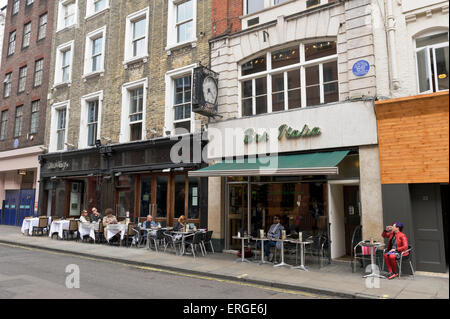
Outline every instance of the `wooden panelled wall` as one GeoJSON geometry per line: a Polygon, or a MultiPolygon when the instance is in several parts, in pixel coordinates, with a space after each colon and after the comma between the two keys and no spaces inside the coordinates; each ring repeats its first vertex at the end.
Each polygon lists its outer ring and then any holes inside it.
{"type": "Polygon", "coordinates": [[[434,183],[449,183],[449,96],[448,92],[436,93],[376,102],[375,105],[377,117],[379,140],[381,175],[382,184],[434,183]]]}

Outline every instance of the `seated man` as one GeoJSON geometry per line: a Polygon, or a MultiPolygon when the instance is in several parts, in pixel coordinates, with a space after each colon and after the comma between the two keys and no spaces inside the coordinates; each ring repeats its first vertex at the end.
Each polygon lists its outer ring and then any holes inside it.
{"type": "Polygon", "coordinates": [[[102,215],[99,213],[96,207],[93,207],[92,210],[92,212],[90,216],[90,220],[93,222],[98,222],[103,219],[102,215]]]}
{"type": "MultiPolygon", "coordinates": [[[[391,226],[387,226],[383,232],[381,237],[389,238],[389,241],[387,251],[384,256],[385,263],[387,266],[389,273],[388,278],[392,279],[398,276],[397,267],[396,261],[400,259],[401,253],[408,250],[408,241],[406,235],[402,233],[403,227],[403,223],[398,222],[391,226]]],[[[406,257],[409,253],[404,254],[406,257]]]]}
{"type": "Polygon", "coordinates": [[[152,215],[148,215],[146,220],[142,225],[142,227],[146,229],[150,229],[154,227],[157,227],[158,226],[157,223],[154,222],[153,219],[152,215]]]}
{"type": "MultiPolygon", "coordinates": [[[[273,219],[273,223],[270,228],[268,233],[267,234],[267,238],[270,239],[277,239],[281,238],[281,233],[284,228],[281,224],[280,221],[280,217],[279,215],[275,215],[273,219]]],[[[280,242],[270,241],[265,241],[264,244],[264,251],[266,258],[268,255],[270,263],[272,261],[274,256],[273,255],[270,251],[270,247],[275,247],[276,245],[276,249],[281,249],[281,244],[280,242]]],[[[258,242],[258,248],[260,248],[260,242],[258,242]]]]}

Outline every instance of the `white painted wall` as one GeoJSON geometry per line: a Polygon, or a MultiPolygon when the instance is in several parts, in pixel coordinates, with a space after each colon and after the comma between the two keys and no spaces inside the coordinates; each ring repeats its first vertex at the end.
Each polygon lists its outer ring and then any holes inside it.
{"type": "Polygon", "coordinates": [[[345,242],[345,227],[344,218],[343,185],[330,184],[328,185],[329,203],[329,215],[331,226],[330,232],[331,242],[332,240],[331,249],[331,257],[332,259],[341,257],[346,255],[345,242]]]}

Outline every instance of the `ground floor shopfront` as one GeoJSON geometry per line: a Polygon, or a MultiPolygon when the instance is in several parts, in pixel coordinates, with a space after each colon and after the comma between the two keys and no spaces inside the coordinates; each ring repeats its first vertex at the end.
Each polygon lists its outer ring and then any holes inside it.
{"type": "Polygon", "coordinates": [[[42,153],[42,149],[39,146],[3,152],[0,153],[0,224],[16,226],[21,224],[24,218],[30,216],[37,214],[38,204],[38,197],[39,185],[38,181],[40,168],[38,159],[38,155],[42,153]]]}
{"type": "Polygon", "coordinates": [[[401,220],[405,225],[405,232],[414,251],[413,258],[417,270],[436,272],[448,272],[449,256],[448,230],[449,198],[449,99],[448,92],[423,95],[377,102],[376,107],[379,137],[381,175],[384,218],[388,224],[401,220]]]}
{"type": "MultiPolygon", "coordinates": [[[[144,142],[104,146],[92,149],[54,154],[48,154],[41,157],[42,172],[41,179],[41,200],[40,215],[71,217],[79,216],[83,209],[91,210],[95,206],[102,214],[108,208],[112,208],[119,220],[129,218],[133,221],[144,220],[149,213],[155,220],[163,225],[172,225],[182,215],[186,215],[188,222],[204,227],[207,223],[207,179],[189,177],[188,172],[202,167],[202,163],[173,163],[170,156],[171,150],[178,141],[166,138],[144,142]]],[[[202,143],[194,136],[190,136],[190,143],[202,143]]]]}
{"type": "Polygon", "coordinates": [[[215,247],[225,250],[238,250],[241,243],[231,238],[239,232],[257,235],[260,229],[268,231],[275,215],[281,215],[281,222],[289,234],[300,232],[311,233],[324,232],[329,238],[331,243],[330,252],[332,259],[350,255],[352,234],[355,228],[362,225],[364,238],[380,239],[383,226],[375,116],[371,102],[349,102],[309,109],[303,109],[264,115],[258,117],[228,120],[209,125],[209,132],[222,132],[222,137],[209,137],[208,152],[212,165],[199,171],[189,173],[190,176],[209,177],[209,207],[208,228],[214,230],[215,247]],[[301,135],[307,130],[318,134],[301,135]],[[278,148],[276,152],[267,148],[274,145],[278,148]]]}

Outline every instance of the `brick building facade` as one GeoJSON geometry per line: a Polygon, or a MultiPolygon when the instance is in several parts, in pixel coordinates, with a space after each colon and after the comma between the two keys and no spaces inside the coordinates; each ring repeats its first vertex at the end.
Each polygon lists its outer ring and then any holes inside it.
{"type": "MultiPolygon", "coordinates": [[[[200,192],[199,187],[188,181],[184,168],[173,164],[170,160],[170,149],[165,146],[175,144],[178,128],[187,128],[192,141],[201,130],[206,119],[190,111],[190,94],[193,68],[202,65],[209,66],[209,45],[208,40],[211,36],[211,0],[167,1],[100,1],[100,7],[96,13],[91,0],[78,0],[72,8],[69,3],[55,4],[56,15],[63,16],[65,11],[73,13],[74,21],[66,21],[62,18],[55,19],[54,26],[56,32],[53,44],[49,94],[53,102],[48,107],[46,141],[50,153],[42,157],[43,177],[47,184],[42,194],[41,214],[69,216],[80,213],[79,209],[97,206],[102,210],[113,207],[120,218],[130,211],[131,217],[143,217],[155,210],[156,220],[170,224],[181,214],[188,215],[192,205],[187,195],[175,202],[174,193],[187,191],[200,192]],[[98,157],[97,164],[85,166],[76,164],[73,156],[98,157]],[[56,157],[68,162],[71,168],[64,170],[48,168],[56,157]],[[71,185],[81,185],[82,192],[75,206],[71,201],[71,185]],[[175,114],[175,89],[182,90],[181,106],[184,110],[175,114]],[[95,115],[96,134],[92,137],[89,114],[94,110],[95,115]],[[107,149],[111,150],[111,162],[98,154],[107,149]],[[155,192],[161,181],[164,195],[155,192]],[[139,154],[132,158],[129,153],[131,149],[139,154]],[[101,142],[102,146],[95,147],[95,141],[101,142]],[[53,183],[49,178],[54,176],[58,178],[53,183]],[[69,70],[64,72],[64,60],[69,70]],[[92,67],[94,63],[101,65],[96,69],[92,67]],[[93,63],[96,53],[100,58],[93,63]],[[59,121],[61,113],[65,120],[59,121]]],[[[206,214],[194,214],[189,219],[198,224],[206,218],[206,214]]]]}
{"type": "Polygon", "coordinates": [[[0,74],[2,81],[0,88],[0,115],[1,119],[0,130],[0,204],[6,199],[5,205],[10,211],[4,210],[3,221],[10,224],[20,223],[24,216],[34,213],[38,200],[38,196],[34,194],[34,190],[38,190],[39,171],[38,156],[42,151],[44,140],[47,99],[50,63],[50,52],[52,40],[53,2],[49,1],[19,1],[9,0],[7,7],[4,40],[2,44],[2,61],[0,74]],[[25,205],[19,204],[20,192],[28,192],[25,199],[29,202],[25,205]],[[11,209],[14,205],[18,209],[11,209]]]}

